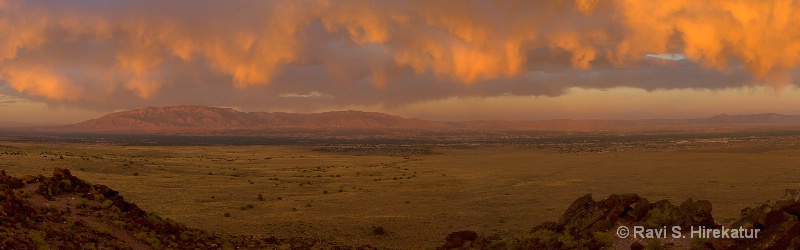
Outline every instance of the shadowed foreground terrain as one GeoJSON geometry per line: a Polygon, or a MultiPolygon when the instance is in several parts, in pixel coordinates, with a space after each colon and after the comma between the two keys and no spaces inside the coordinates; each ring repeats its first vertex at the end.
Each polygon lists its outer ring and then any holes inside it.
{"type": "Polygon", "coordinates": [[[3,170],[0,174],[0,200],[2,207],[0,211],[0,249],[144,249],[159,248],[200,249],[241,248],[260,249],[264,248],[305,249],[315,248],[346,249],[353,249],[353,247],[345,247],[319,242],[313,239],[299,238],[287,239],[246,237],[223,234],[212,234],[201,230],[189,228],[179,223],[142,210],[137,206],[124,200],[118,192],[102,185],[92,185],[72,175],[69,170],[56,168],[52,177],[38,176],[26,176],[20,179],[11,177],[3,170]]]}
{"type": "MultiPolygon", "coordinates": [[[[307,238],[278,239],[274,237],[262,238],[209,233],[201,230],[189,228],[179,223],[142,210],[134,204],[125,201],[119,192],[102,185],[93,185],[73,176],[69,170],[55,168],[52,177],[38,176],[11,177],[4,171],[0,172],[0,234],[2,238],[0,245],[3,249],[31,249],[35,248],[78,249],[112,248],[117,249],[227,249],[234,248],[257,249],[373,249],[368,246],[343,246],[307,238]]],[[[588,194],[574,201],[557,222],[544,223],[521,235],[504,238],[480,236],[471,230],[451,233],[439,249],[477,248],[482,249],[592,249],[611,248],[652,249],[675,248],[710,249],[794,249],[800,246],[800,190],[786,190],[786,196],[774,203],[766,203],[759,207],[743,209],[741,218],[733,224],[733,228],[759,229],[762,235],[757,238],[739,239],[620,239],[612,234],[617,226],[646,226],[653,229],[668,226],[722,228],[713,220],[711,202],[687,200],[677,207],[666,200],[651,203],[645,198],[633,194],[609,196],[606,200],[596,201],[588,194]]],[[[374,234],[384,234],[383,228],[375,228],[374,234]]]]}
{"type": "Polygon", "coordinates": [[[695,201],[688,199],[676,207],[667,200],[650,203],[647,199],[634,194],[612,195],[603,200],[594,201],[590,193],[577,199],[560,218],[558,222],[547,222],[532,228],[528,233],[503,239],[478,236],[476,232],[468,231],[454,232],[448,236],[447,241],[440,249],[459,249],[466,248],[489,249],[602,249],[606,248],[623,249],[797,249],[800,244],[800,190],[787,190],[784,197],[773,203],[768,202],[760,206],[743,209],[739,220],[727,227],[714,222],[711,203],[705,200],[695,201]],[[616,230],[621,226],[632,228],[638,226],[650,229],[664,229],[665,235],[642,239],[631,236],[621,239],[616,230]],[[698,228],[719,230],[718,236],[691,233],[698,228]],[[749,230],[754,233],[738,233],[749,230]],[[681,229],[673,230],[674,225],[681,229]]]}

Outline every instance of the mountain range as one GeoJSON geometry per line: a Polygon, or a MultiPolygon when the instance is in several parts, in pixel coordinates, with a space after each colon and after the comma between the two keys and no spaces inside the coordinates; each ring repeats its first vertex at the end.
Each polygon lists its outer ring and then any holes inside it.
{"type": "Polygon", "coordinates": [[[800,125],[800,115],[787,115],[771,113],[747,115],[717,115],[712,117],[695,119],[651,119],[629,120],[567,120],[508,121],[502,120],[447,122],[405,118],[398,116],[373,112],[351,111],[338,111],[306,114],[300,113],[270,112],[241,112],[234,109],[199,106],[169,106],[165,107],[152,107],[112,113],[101,117],[70,125],[53,127],[64,130],[116,132],[224,131],[241,130],[285,130],[289,129],[360,130],[433,130],[437,131],[458,130],[464,131],[477,130],[604,130],[627,129],[654,129],[700,127],[782,126],[800,125]]]}

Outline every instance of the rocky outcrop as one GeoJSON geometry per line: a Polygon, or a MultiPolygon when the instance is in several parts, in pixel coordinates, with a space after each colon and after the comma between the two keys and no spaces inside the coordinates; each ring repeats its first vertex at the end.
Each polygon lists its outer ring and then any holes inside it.
{"type": "Polygon", "coordinates": [[[439,250],[459,249],[466,245],[470,245],[478,239],[478,234],[473,231],[460,231],[458,232],[454,232],[447,236],[446,243],[442,246],[437,249],[439,250]]]}
{"type": "MultiPolygon", "coordinates": [[[[680,226],[685,231],[690,228],[722,229],[722,226],[715,223],[712,214],[712,205],[709,201],[688,199],[676,207],[665,199],[651,204],[647,199],[632,194],[612,195],[605,199],[595,202],[590,193],[577,199],[567,209],[557,222],[547,222],[534,227],[526,234],[503,239],[488,239],[482,236],[474,235],[474,240],[460,240],[464,232],[455,232],[448,236],[445,245],[439,249],[456,249],[464,247],[479,249],[596,249],[628,246],[632,249],[645,249],[654,242],[626,241],[616,236],[614,230],[620,226],[644,226],[648,228],[660,228],[664,226],[680,226]]],[[[685,241],[683,247],[698,249],[800,249],[800,190],[786,190],[785,197],[773,203],[768,203],[755,207],[742,209],[742,218],[726,228],[760,229],[758,237],[741,239],[704,239],[693,242],[685,241]]]]}
{"type": "Polygon", "coordinates": [[[714,221],[711,213],[712,207],[711,203],[705,200],[695,201],[688,199],[679,206],[674,206],[666,199],[651,204],[648,200],[634,194],[612,195],[602,201],[593,201],[591,194],[587,194],[574,202],[560,218],[558,223],[549,230],[565,231],[575,238],[591,238],[594,232],[608,232],[620,225],[632,226],[637,225],[647,226],[649,228],[659,228],[665,226],[680,226],[684,228],[703,226],[707,228],[714,228],[719,227],[714,221]]]}
{"type": "Polygon", "coordinates": [[[746,208],[741,211],[742,218],[731,225],[734,228],[752,228],[761,229],[758,238],[747,240],[741,240],[729,242],[722,246],[734,248],[734,246],[752,249],[796,249],[800,248],[800,189],[790,189],[785,191],[785,196],[781,199],[773,203],[767,202],[759,206],[755,207],[746,208]]]}
{"type": "Polygon", "coordinates": [[[614,234],[614,229],[619,226],[632,226],[639,225],[655,228],[666,226],[681,226],[685,228],[703,226],[707,228],[717,228],[711,213],[712,209],[711,203],[704,200],[694,201],[690,198],[677,207],[666,200],[651,203],[646,199],[634,194],[614,194],[603,200],[595,201],[590,193],[574,201],[567,209],[557,222],[547,222],[534,227],[526,234],[505,239],[488,239],[481,236],[475,236],[475,240],[467,241],[458,241],[460,232],[454,233],[448,237],[443,249],[450,249],[463,247],[457,243],[468,244],[464,246],[482,249],[493,248],[520,249],[596,249],[612,247],[617,238],[614,234]]]}

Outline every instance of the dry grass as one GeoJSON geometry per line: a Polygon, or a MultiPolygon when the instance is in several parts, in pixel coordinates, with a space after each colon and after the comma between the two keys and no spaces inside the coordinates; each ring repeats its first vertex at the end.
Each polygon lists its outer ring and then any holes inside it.
{"type": "Polygon", "coordinates": [[[349,244],[368,244],[381,247],[416,248],[441,245],[445,236],[452,231],[473,230],[483,234],[517,234],[542,222],[555,220],[573,200],[587,193],[593,193],[598,200],[612,193],[636,193],[651,200],[666,199],[679,203],[687,198],[711,200],[718,222],[727,223],[743,208],[776,198],[787,188],[797,188],[800,181],[800,149],[705,149],[701,151],[634,152],[565,154],[547,150],[479,149],[434,149],[439,154],[405,156],[365,155],[361,156],[313,151],[309,148],[285,146],[163,146],[141,147],[55,144],[29,144],[0,142],[0,167],[12,175],[39,174],[49,175],[53,167],[66,167],[75,175],[90,182],[107,185],[144,209],[198,228],[250,235],[287,237],[308,236],[349,244]],[[385,227],[385,235],[374,235],[374,227],[385,227]]]}

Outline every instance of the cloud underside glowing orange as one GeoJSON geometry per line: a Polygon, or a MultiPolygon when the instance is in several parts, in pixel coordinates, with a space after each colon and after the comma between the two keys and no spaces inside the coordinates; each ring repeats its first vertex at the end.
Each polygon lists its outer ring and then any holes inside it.
{"type": "Polygon", "coordinates": [[[375,85],[400,84],[393,79],[405,72],[468,84],[480,84],[489,80],[516,77],[528,71],[538,70],[534,65],[544,59],[531,55],[535,51],[547,51],[556,56],[566,56],[563,61],[574,69],[591,70],[599,61],[617,67],[636,62],[649,53],[681,53],[711,70],[727,71],[740,64],[756,78],[780,88],[789,82],[789,72],[800,64],[800,4],[796,1],[708,1],[686,0],[654,1],[623,0],[613,1],[470,1],[452,0],[430,1],[334,1],[266,1],[258,3],[243,1],[196,1],[166,4],[161,1],[118,1],[110,3],[23,1],[0,1],[0,75],[7,85],[20,93],[55,100],[102,99],[109,93],[122,90],[140,98],[150,98],[179,74],[189,75],[209,71],[227,77],[236,88],[268,84],[289,65],[321,65],[335,80],[350,81],[367,78],[375,85]],[[369,55],[346,61],[332,55],[342,47],[369,55]]]}

